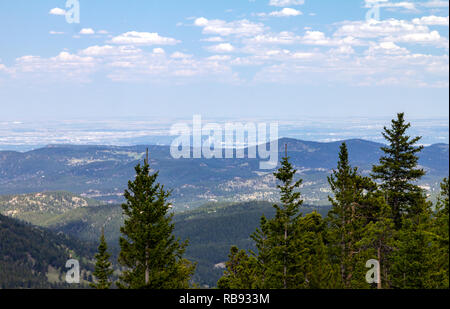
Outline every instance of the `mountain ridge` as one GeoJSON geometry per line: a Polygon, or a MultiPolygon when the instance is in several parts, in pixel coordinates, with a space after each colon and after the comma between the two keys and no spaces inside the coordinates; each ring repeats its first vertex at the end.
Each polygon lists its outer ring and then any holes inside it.
{"type": "MultiPolygon", "coordinates": [[[[16,194],[49,191],[69,191],[85,197],[98,199],[108,203],[120,203],[128,181],[134,177],[134,168],[137,163],[141,162],[148,147],[150,156],[150,165],[153,171],[160,171],[159,181],[173,190],[173,202],[177,209],[181,210],[199,206],[205,203],[220,201],[226,202],[256,200],[274,201],[278,199],[275,181],[272,175],[273,170],[259,170],[259,158],[206,159],[202,158],[173,159],[170,154],[170,147],[157,145],[115,146],[74,145],[64,144],[23,152],[0,151],[0,194],[16,194]]],[[[284,144],[288,144],[288,153],[292,163],[304,180],[303,192],[308,203],[314,205],[327,205],[328,186],[326,178],[337,165],[339,147],[343,141],[327,142],[312,142],[289,138],[283,138],[278,141],[278,162],[284,154],[284,144]]],[[[430,194],[434,194],[441,180],[448,175],[448,144],[436,144],[425,148],[420,154],[419,164],[428,172],[419,184],[430,189],[430,194]]],[[[380,148],[383,144],[362,139],[350,139],[345,141],[348,145],[350,164],[358,167],[361,172],[368,175],[373,164],[377,164],[382,152],[380,148]]]]}

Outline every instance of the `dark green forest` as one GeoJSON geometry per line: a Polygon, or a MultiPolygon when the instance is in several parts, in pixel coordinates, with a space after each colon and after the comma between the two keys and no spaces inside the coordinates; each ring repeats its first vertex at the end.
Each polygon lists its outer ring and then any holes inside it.
{"type": "Polygon", "coordinates": [[[93,279],[89,274],[93,269],[93,255],[97,247],[89,243],[83,242],[63,234],[55,234],[54,232],[22,222],[0,215],[0,288],[71,288],[75,287],[65,283],[64,276],[66,269],[64,268],[66,261],[70,258],[74,258],[79,260],[83,264],[85,272],[83,274],[85,282],[93,279]]]}

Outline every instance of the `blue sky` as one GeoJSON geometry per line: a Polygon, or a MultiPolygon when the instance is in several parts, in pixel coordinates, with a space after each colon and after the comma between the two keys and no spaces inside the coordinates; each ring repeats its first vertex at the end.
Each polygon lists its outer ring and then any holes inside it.
{"type": "Polygon", "coordinates": [[[208,0],[120,1],[80,0],[80,23],[68,23],[66,19],[66,0],[46,1],[2,0],[0,6],[0,120],[53,120],[79,118],[101,119],[126,117],[169,118],[189,117],[195,113],[210,117],[261,117],[274,119],[316,117],[392,117],[396,112],[403,111],[411,118],[448,117],[449,57],[449,30],[448,1],[440,0],[407,1],[381,0],[208,0]],[[375,20],[368,12],[376,12],[376,6],[379,10],[379,19],[375,20]]]}

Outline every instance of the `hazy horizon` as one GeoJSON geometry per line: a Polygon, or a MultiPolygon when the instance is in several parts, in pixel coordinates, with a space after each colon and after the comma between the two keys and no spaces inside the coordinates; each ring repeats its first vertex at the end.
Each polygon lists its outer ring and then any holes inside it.
{"type": "MultiPolygon", "coordinates": [[[[28,121],[0,121],[0,150],[15,150],[26,151],[52,144],[99,145],[129,146],[140,144],[152,144],[169,145],[175,137],[170,135],[170,127],[176,123],[185,123],[192,127],[192,118],[146,120],[142,117],[138,119],[114,119],[90,120],[28,121]]],[[[207,123],[258,123],[262,122],[268,124],[276,121],[279,126],[279,138],[292,138],[309,141],[322,142],[329,142],[352,139],[362,139],[377,142],[384,142],[381,132],[384,126],[390,126],[390,118],[377,119],[359,118],[316,118],[286,119],[282,120],[274,118],[205,118],[201,120],[203,125],[207,123]]],[[[449,118],[419,119],[410,119],[405,119],[412,124],[409,134],[422,136],[421,144],[426,145],[441,143],[449,144],[449,118]]]]}

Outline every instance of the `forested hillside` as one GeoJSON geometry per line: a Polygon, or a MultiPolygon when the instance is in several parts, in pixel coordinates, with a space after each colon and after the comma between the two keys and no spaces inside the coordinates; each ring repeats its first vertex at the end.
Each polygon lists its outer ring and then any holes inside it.
{"type": "MultiPolygon", "coordinates": [[[[151,169],[160,171],[160,181],[173,190],[172,201],[177,210],[184,210],[203,205],[208,202],[219,201],[231,202],[257,200],[278,201],[279,197],[272,171],[259,170],[259,159],[172,159],[169,146],[134,146],[130,147],[51,145],[47,147],[23,153],[15,152],[0,152],[0,194],[12,194],[51,191],[68,191],[80,195],[116,204],[123,202],[123,189],[133,176],[133,168],[143,157],[147,148],[149,148],[151,169]]],[[[288,148],[291,162],[298,170],[304,180],[302,190],[306,203],[316,205],[328,205],[329,189],[326,178],[336,163],[336,158],[341,142],[322,143],[283,138],[279,140],[278,159],[283,156],[285,144],[288,148]]],[[[439,181],[448,174],[448,160],[449,150],[447,144],[437,144],[425,148],[419,155],[419,164],[427,170],[426,176],[419,180],[421,185],[429,189],[429,194],[435,196],[439,188],[439,181]]],[[[367,174],[381,155],[380,148],[383,144],[357,139],[346,141],[350,154],[349,159],[352,165],[360,167],[362,172],[367,174]]]]}
{"type": "Polygon", "coordinates": [[[95,251],[95,245],[80,241],[74,238],[25,223],[0,215],[0,288],[63,288],[80,287],[80,285],[72,286],[65,283],[66,261],[72,258],[78,259],[84,271],[82,275],[84,279],[90,279],[89,271],[93,270],[92,258],[95,251]]]}

